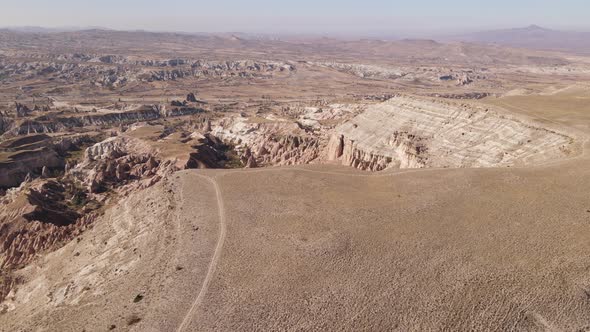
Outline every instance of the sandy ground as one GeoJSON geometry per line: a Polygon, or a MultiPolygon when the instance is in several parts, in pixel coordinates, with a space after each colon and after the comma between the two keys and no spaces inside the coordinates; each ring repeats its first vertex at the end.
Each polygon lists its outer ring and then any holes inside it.
{"type": "Polygon", "coordinates": [[[248,171],[185,171],[177,174],[171,184],[153,189],[143,203],[131,196],[115,212],[120,216],[89,231],[80,242],[70,244],[22,273],[36,288],[19,290],[16,310],[0,316],[3,331],[28,330],[103,331],[114,325],[116,330],[161,331],[254,330],[577,330],[590,325],[590,265],[584,253],[590,251],[590,196],[590,160],[582,159],[555,166],[526,169],[420,170],[369,176],[337,167],[280,168],[248,171]],[[73,257],[68,262],[55,257],[73,257]],[[130,325],[134,316],[142,320],[130,325]],[[139,293],[144,298],[133,303],[139,293]]]}
{"type": "Polygon", "coordinates": [[[590,264],[583,253],[590,251],[590,200],[587,189],[590,185],[590,163],[585,160],[565,166],[534,169],[436,170],[367,177],[330,174],[288,169],[228,173],[217,179],[224,194],[227,223],[227,234],[215,275],[187,330],[401,330],[577,330],[590,326],[590,264]]]}

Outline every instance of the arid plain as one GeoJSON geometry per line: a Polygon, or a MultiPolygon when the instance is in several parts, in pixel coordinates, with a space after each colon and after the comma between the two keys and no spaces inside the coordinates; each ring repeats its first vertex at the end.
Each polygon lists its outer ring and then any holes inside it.
{"type": "Polygon", "coordinates": [[[2,31],[0,62],[2,202],[0,209],[1,266],[0,331],[87,331],[386,330],[412,331],[453,330],[584,331],[590,329],[590,241],[590,142],[590,59],[580,54],[522,49],[486,44],[408,40],[265,39],[234,35],[189,35],[99,31],[42,34],[2,31]]]}

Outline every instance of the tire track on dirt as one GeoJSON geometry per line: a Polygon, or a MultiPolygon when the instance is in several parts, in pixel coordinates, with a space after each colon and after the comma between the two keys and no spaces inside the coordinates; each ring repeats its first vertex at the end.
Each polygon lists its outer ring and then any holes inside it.
{"type": "Polygon", "coordinates": [[[226,219],[223,199],[221,190],[215,177],[211,177],[200,174],[194,173],[192,174],[205,179],[213,184],[216,194],[220,226],[219,227],[219,235],[216,247],[205,278],[202,286],[197,297],[195,299],[180,325],[176,331],[180,332],[186,329],[191,320],[192,317],[198,308],[206,294],[216,269],[216,267],[220,259],[221,253],[226,235],[226,219]]]}

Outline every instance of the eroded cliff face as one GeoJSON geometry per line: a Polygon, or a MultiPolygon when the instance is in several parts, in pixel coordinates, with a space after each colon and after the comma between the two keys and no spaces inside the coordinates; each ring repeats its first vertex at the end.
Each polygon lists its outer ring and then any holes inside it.
{"type": "Polygon", "coordinates": [[[297,69],[294,64],[286,62],[255,60],[223,61],[214,61],[191,59],[151,59],[135,60],[128,57],[109,55],[99,55],[78,54],[74,56],[48,59],[39,59],[38,61],[10,62],[0,60],[0,75],[9,79],[20,78],[31,78],[39,76],[50,76],[64,81],[81,83],[85,82],[99,87],[110,88],[122,87],[132,82],[147,82],[177,80],[188,78],[231,78],[271,77],[276,74],[293,72],[297,69]]]}
{"type": "Polygon", "coordinates": [[[55,150],[54,150],[49,147],[43,147],[34,150],[17,152],[13,154],[9,160],[0,163],[0,186],[5,188],[8,187],[17,186],[26,176],[30,172],[37,171],[44,167],[49,167],[53,168],[58,167],[63,167],[64,163],[62,158],[59,157],[55,150]]]}
{"type": "Polygon", "coordinates": [[[142,106],[120,111],[113,111],[98,113],[88,113],[77,116],[69,116],[65,117],[54,114],[50,114],[39,116],[35,118],[14,122],[6,131],[5,135],[24,135],[36,133],[49,133],[62,132],[72,128],[77,128],[93,126],[119,126],[117,125],[136,122],[151,121],[163,118],[191,115],[195,115],[203,112],[202,108],[186,107],[168,108],[161,105],[152,105],[150,106],[142,106]]]}
{"type": "MultiPolygon", "coordinates": [[[[0,198],[0,282],[0,301],[1,303],[18,281],[12,272],[34,260],[38,255],[55,250],[84,232],[113,200],[152,186],[166,176],[179,169],[176,158],[167,158],[147,141],[129,136],[122,135],[108,138],[87,148],[82,159],[78,163],[65,165],[65,171],[56,177],[28,177],[19,186],[7,190],[0,198]]],[[[4,143],[4,148],[17,147],[26,144],[33,149],[38,145],[45,149],[50,140],[44,134],[19,138],[4,143]]],[[[59,148],[67,148],[67,142],[58,141],[55,145],[59,148]]]]}
{"type": "Polygon", "coordinates": [[[540,163],[557,158],[567,157],[572,151],[573,138],[549,129],[486,108],[457,104],[436,100],[430,100],[399,96],[381,104],[375,105],[353,119],[337,127],[332,135],[325,154],[327,160],[340,162],[345,165],[367,170],[377,171],[389,168],[457,167],[487,167],[520,165],[540,163]]]}
{"type": "Polygon", "coordinates": [[[458,72],[456,68],[444,67],[445,66],[436,67],[386,66],[358,64],[331,62],[310,62],[310,64],[333,69],[367,79],[379,79],[409,81],[420,80],[440,84],[444,84],[457,85],[461,86],[470,84],[476,81],[485,80],[493,76],[488,71],[482,70],[476,67],[472,68],[465,68],[458,72]]]}
{"type": "Polygon", "coordinates": [[[226,117],[219,120],[207,131],[213,136],[233,147],[246,167],[259,167],[319,163],[325,159],[323,154],[334,126],[353,117],[366,109],[366,104],[334,104],[322,103],[321,106],[306,106],[296,105],[282,109],[281,115],[271,114],[256,116],[241,115],[226,117]]]}
{"type": "Polygon", "coordinates": [[[67,168],[65,176],[73,178],[90,193],[99,194],[108,189],[115,189],[121,192],[126,192],[149,187],[158,182],[167,175],[177,170],[185,168],[189,158],[188,151],[183,154],[184,159],[168,158],[158,149],[157,143],[148,139],[142,139],[121,133],[117,136],[110,137],[87,148],[84,153],[84,158],[78,163],[67,168]]]}
{"type": "MultiPolygon", "coordinates": [[[[11,189],[2,199],[0,206],[0,244],[0,269],[6,271],[23,265],[34,259],[36,254],[46,250],[58,247],[79,234],[90,225],[95,215],[90,213],[82,215],[83,205],[88,202],[84,193],[76,189],[73,184],[65,185],[54,180],[46,180],[38,179],[32,182],[25,182],[18,188],[11,189]]],[[[86,208],[91,209],[90,203],[86,208]]]]}
{"type": "Polygon", "coordinates": [[[270,116],[266,118],[250,118],[246,116],[237,116],[224,118],[217,122],[211,132],[217,138],[234,146],[243,163],[249,167],[334,162],[368,171],[379,171],[389,168],[465,167],[502,167],[535,164],[571,155],[575,149],[573,138],[525,119],[507,115],[501,111],[445,100],[403,96],[396,96],[385,102],[368,106],[364,110],[348,107],[305,108],[291,119],[270,116]]]}
{"type": "Polygon", "coordinates": [[[427,148],[422,140],[411,134],[404,132],[394,132],[388,140],[388,144],[391,148],[391,155],[375,153],[370,150],[364,150],[358,143],[353,140],[345,138],[343,134],[338,135],[334,133],[331,137],[326,150],[326,159],[329,161],[341,161],[343,165],[370,171],[380,171],[390,167],[399,168],[422,168],[426,166],[426,159],[425,155],[427,148]]]}
{"type": "Polygon", "coordinates": [[[233,145],[244,164],[250,167],[304,164],[311,163],[320,156],[320,138],[307,132],[296,123],[282,120],[258,120],[238,116],[224,119],[210,132],[216,137],[233,145]]]}
{"type": "Polygon", "coordinates": [[[29,173],[39,173],[43,168],[50,169],[62,169],[65,165],[64,157],[69,151],[94,139],[87,135],[80,135],[69,137],[56,138],[41,134],[37,135],[32,135],[6,140],[0,144],[0,154],[4,155],[3,159],[0,163],[0,187],[5,188],[17,186],[22,182],[29,173]]]}

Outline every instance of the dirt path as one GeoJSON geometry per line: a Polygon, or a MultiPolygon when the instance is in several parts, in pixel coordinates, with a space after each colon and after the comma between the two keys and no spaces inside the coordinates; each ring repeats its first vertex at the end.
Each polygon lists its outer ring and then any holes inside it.
{"type": "Polygon", "coordinates": [[[196,173],[193,175],[206,179],[212,183],[215,189],[218,208],[219,220],[220,225],[218,241],[205,278],[198,295],[192,304],[189,310],[184,317],[181,323],[177,329],[178,332],[185,330],[190,322],[192,317],[202,301],[208,289],[210,283],[215,272],[216,267],[220,259],[221,253],[226,235],[226,220],[223,199],[221,190],[215,178],[196,173]]]}

